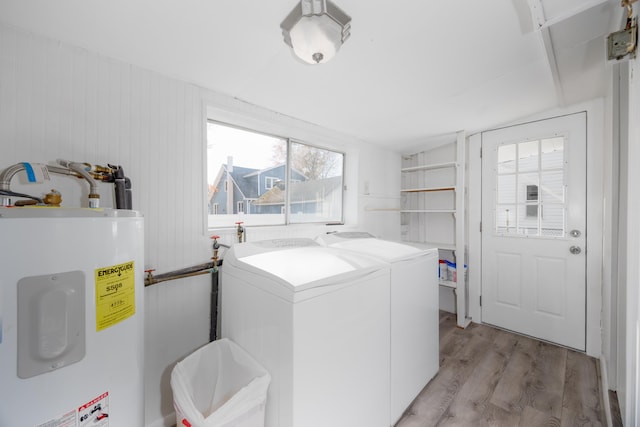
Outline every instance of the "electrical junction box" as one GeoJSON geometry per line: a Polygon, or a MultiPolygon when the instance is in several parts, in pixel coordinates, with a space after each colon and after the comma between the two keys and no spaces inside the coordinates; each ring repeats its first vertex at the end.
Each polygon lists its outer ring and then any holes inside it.
{"type": "Polygon", "coordinates": [[[607,37],[607,50],[608,60],[620,60],[628,56],[630,58],[635,58],[637,49],[637,25],[635,23],[630,28],[612,33],[607,37]]]}

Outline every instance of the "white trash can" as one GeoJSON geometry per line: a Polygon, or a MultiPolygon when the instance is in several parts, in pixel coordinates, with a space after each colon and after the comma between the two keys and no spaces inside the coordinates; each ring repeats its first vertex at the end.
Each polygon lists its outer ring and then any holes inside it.
{"type": "Polygon", "coordinates": [[[200,348],[175,365],[171,375],[171,382],[177,427],[264,427],[267,392],[271,379],[270,374],[245,351],[229,339],[224,338],[212,342],[200,348]]]}

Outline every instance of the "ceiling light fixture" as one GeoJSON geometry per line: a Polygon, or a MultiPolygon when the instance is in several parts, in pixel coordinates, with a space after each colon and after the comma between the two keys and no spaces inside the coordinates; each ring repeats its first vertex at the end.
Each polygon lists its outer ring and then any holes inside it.
{"type": "Polygon", "coordinates": [[[334,56],[341,46],[350,36],[351,18],[329,0],[301,0],[283,21],[280,25],[285,43],[291,47],[295,55],[303,61],[310,64],[318,64],[327,62],[334,56]]]}

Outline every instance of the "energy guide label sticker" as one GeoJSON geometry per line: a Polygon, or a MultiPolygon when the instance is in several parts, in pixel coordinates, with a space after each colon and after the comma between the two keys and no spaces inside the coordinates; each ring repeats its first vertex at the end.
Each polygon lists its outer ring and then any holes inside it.
{"type": "Polygon", "coordinates": [[[110,327],[134,315],[135,313],[135,274],[134,261],[107,267],[100,268],[95,270],[96,319],[96,332],[110,327]]]}

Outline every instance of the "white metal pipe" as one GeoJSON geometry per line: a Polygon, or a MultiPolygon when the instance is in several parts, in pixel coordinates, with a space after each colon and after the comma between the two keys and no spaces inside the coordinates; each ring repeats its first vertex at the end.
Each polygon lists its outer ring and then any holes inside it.
{"type": "Polygon", "coordinates": [[[13,177],[18,172],[26,169],[22,163],[17,163],[3,170],[0,174],[0,190],[10,190],[10,182],[13,177]]]}
{"type": "Polygon", "coordinates": [[[86,169],[86,164],[60,159],[58,159],[58,163],[83,177],[88,182],[90,186],[89,201],[89,208],[98,208],[100,198],[98,190],[98,186],[96,182],[89,173],[86,169]]]}

